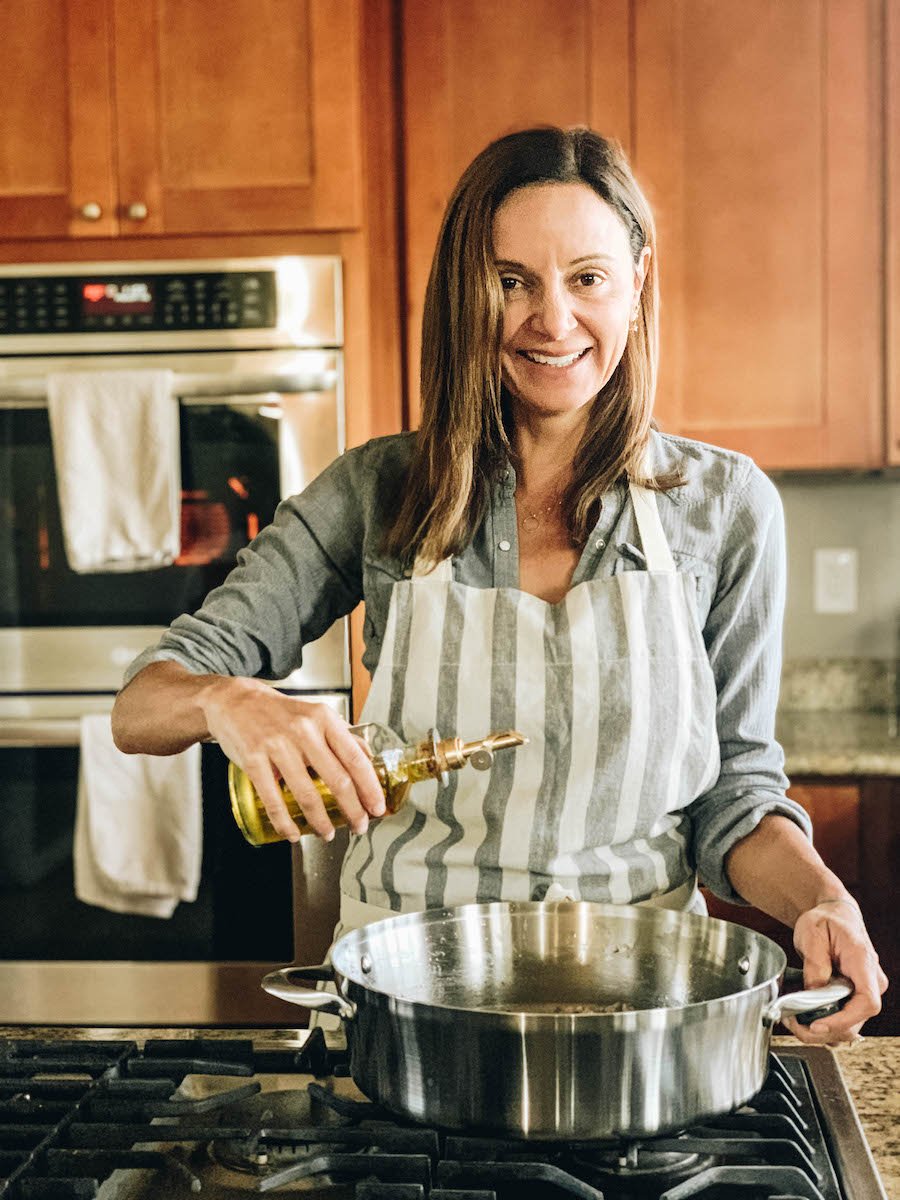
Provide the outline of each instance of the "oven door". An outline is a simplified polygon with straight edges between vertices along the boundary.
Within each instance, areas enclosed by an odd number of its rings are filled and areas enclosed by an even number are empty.
[[[120,686],[124,668],[180,613],[196,609],[210,590],[222,582],[234,563],[236,554],[271,519],[280,498],[300,490],[344,449],[342,362],[339,351],[297,350],[62,358],[6,359],[0,366],[0,694],[111,692]],[[182,484],[182,553],[172,566],[133,573],[79,575],[69,569],[63,545],[45,393],[46,375],[51,371],[141,368],[171,368],[180,400]],[[304,650],[304,664],[283,683],[296,691],[350,688],[347,624],[342,621]]]
[[[265,971],[295,958],[295,926],[308,931],[310,914],[296,910],[297,884],[292,867],[292,848],[285,842],[258,849],[244,841],[231,814],[227,783],[227,761],[217,745],[202,746],[203,837],[201,878],[196,901],[179,904],[169,919],[118,913],[81,902],[75,897],[72,847],[78,799],[80,715],[110,711],[114,696],[109,694],[0,698],[0,1023],[100,1023],[121,1024],[284,1023],[284,1006],[271,1005],[259,988]],[[308,693],[303,698],[332,705],[345,719],[350,716],[346,693]],[[321,939],[329,939],[333,923],[315,930]]]

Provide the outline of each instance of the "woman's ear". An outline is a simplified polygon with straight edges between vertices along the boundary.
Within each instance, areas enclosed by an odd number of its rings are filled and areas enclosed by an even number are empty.
[[[645,246],[642,250],[636,263],[634,269],[634,277],[635,299],[637,301],[643,286],[649,267],[652,252],[650,246]]]

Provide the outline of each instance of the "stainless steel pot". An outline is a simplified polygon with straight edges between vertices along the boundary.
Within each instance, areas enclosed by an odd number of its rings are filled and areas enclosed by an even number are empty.
[[[573,902],[549,903],[522,902],[475,905],[391,917],[346,934],[333,947],[330,966],[284,968],[263,979],[266,991],[304,1007],[338,1013],[345,1021],[353,1080],[369,1098],[413,1119],[453,1129],[477,1128],[503,1135],[552,1140],[600,1140],[646,1136],[677,1129],[739,1106],[753,1096],[764,1082],[772,1026],[786,1012],[803,1012],[838,1002],[851,991],[844,982],[778,999],[779,986],[787,961],[782,949],[766,937],[728,922],[662,909]],[[337,994],[309,988],[310,982],[333,978]]]

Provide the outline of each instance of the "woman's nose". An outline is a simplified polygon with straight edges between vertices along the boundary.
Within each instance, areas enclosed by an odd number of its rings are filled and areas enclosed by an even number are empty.
[[[543,290],[538,299],[533,319],[542,334],[551,340],[560,340],[578,325],[573,309],[573,297],[563,288],[555,287]]]

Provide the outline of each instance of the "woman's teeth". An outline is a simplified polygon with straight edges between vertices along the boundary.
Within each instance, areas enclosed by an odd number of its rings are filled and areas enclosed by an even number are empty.
[[[553,356],[525,350],[521,351],[522,355],[530,361],[542,365],[546,365],[561,368],[569,366],[588,352],[589,348],[585,348],[565,356]]]

